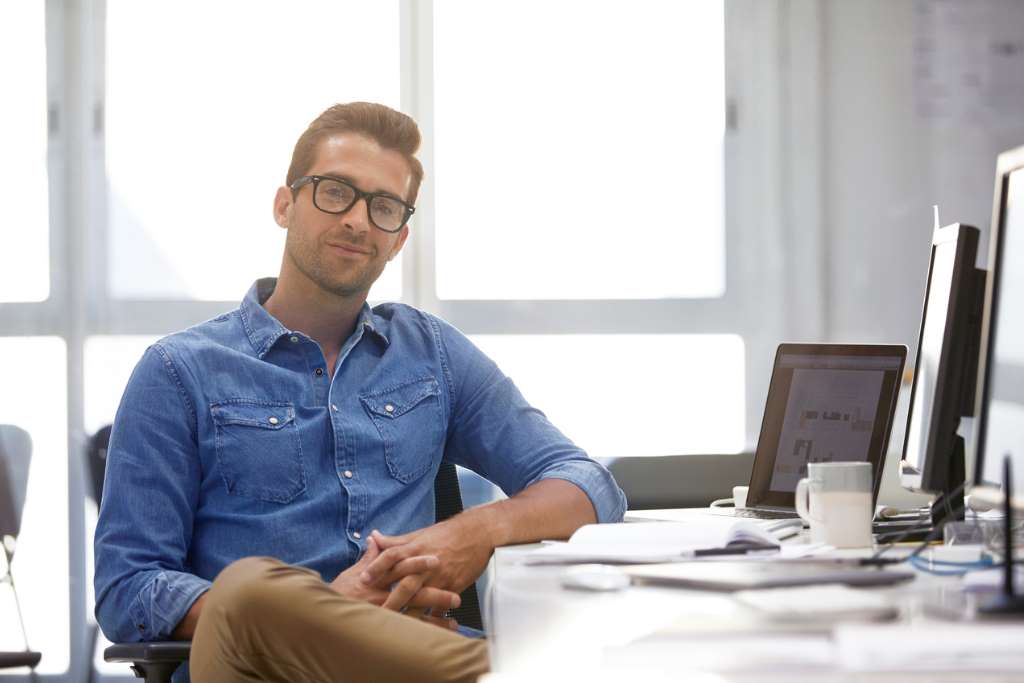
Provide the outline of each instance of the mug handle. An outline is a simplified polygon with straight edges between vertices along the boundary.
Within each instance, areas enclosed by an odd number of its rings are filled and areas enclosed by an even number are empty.
[[[811,516],[809,509],[809,488],[810,482],[808,478],[802,478],[797,485],[795,493],[795,506],[798,516],[803,520],[809,523],[822,521]]]

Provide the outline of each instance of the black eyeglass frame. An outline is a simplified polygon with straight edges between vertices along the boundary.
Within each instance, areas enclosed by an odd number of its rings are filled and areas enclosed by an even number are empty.
[[[312,201],[315,207],[322,212],[334,215],[343,214],[352,209],[360,199],[365,199],[367,206],[367,215],[371,223],[378,229],[388,233],[397,233],[404,227],[415,211],[415,207],[389,193],[377,192],[364,192],[346,179],[333,176],[319,175],[309,175],[297,178],[289,187],[295,193],[304,186],[309,184],[313,185]],[[320,182],[325,180],[340,183],[352,189],[354,193],[354,199],[350,204],[341,210],[333,211],[322,208],[316,201],[317,190]],[[399,226],[394,229],[388,229],[381,226],[374,220],[370,209],[372,200],[378,197],[386,198],[400,203],[404,210],[403,218]]]

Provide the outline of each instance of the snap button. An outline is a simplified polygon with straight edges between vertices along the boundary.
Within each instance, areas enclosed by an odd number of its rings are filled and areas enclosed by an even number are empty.
[[[361,539],[361,534],[358,532],[353,532],[353,537],[357,539]]]
[[[300,339],[296,336],[292,336],[291,335],[290,340],[293,343],[297,343],[299,340]]]
[[[324,371],[323,370],[322,368],[316,368],[315,371],[315,375],[318,376],[322,376]]]
[[[332,410],[336,412],[338,411],[338,407],[334,404],[331,404],[331,406]]]
[[[268,420],[269,423],[273,425],[277,425],[279,423],[279,419],[277,417],[271,416]]]
[[[392,404],[385,404],[384,408],[386,412],[390,413],[394,412],[395,408]]]
[[[353,473],[351,471],[347,470],[345,471],[344,472],[344,476],[349,479],[353,477]]]

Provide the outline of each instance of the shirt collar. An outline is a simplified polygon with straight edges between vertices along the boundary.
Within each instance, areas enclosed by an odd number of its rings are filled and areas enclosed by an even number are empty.
[[[239,310],[244,330],[258,357],[262,358],[282,336],[293,334],[266,310],[262,304],[272,295],[278,278],[263,278],[256,281],[250,288],[240,304]],[[373,312],[369,305],[364,302],[356,324],[371,332],[386,346],[390,344],[389,339],[379,328],[381,322]]]

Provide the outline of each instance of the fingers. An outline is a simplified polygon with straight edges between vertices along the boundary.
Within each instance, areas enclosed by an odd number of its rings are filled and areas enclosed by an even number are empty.
[[[428,615],[424,615],[419,617],[421,620],[439,627],[454,631],[458,629],[458,622],[452,618],[447,618]]]
[[[372,536],[367,540],[366,549],[363,554],[359,559],[356,564],[357,565],[365,564],[368,565],[380,555],[380,549],[373,537]]]
[[[396,536],[388,536],[382,533],[378,530],[373,530],[371,535],[376,541],[380,548],[385,550],[389,548],[408,543],[413,539],[414,534],[408,534]]]
[[[440,566],[440,560],[435,556],[427,555],[407,558],[398,562],[389,570],[380,575],[376,580],[370,579],[370,584],[380,587],[387,587],[411,574],[425,574],[429,575]],[[359,577],[363,582],[368,583],[366,578],[371,576],[368,570]]]
[[[392,589],[390,594],[384,602],[383,607],[396,611],[406,606],[409,602],[423,586],[425,579],[424,575],[411,575],[405,577],[396,584]]]
[[[360,575],[360,580],[367,584],[381,584],[381,579],[399,563],[417,555],[417,551],[409,545],[401,545],[383,551],[365,567],[364,571]]]
[[[461,597],[456,593],[435,587],[423,586],[417,593],[410,598],[408,605],[412,607],[423,608],[428,608],[437,613],[442,613],[450,609],[458,608],[461,604]]]

